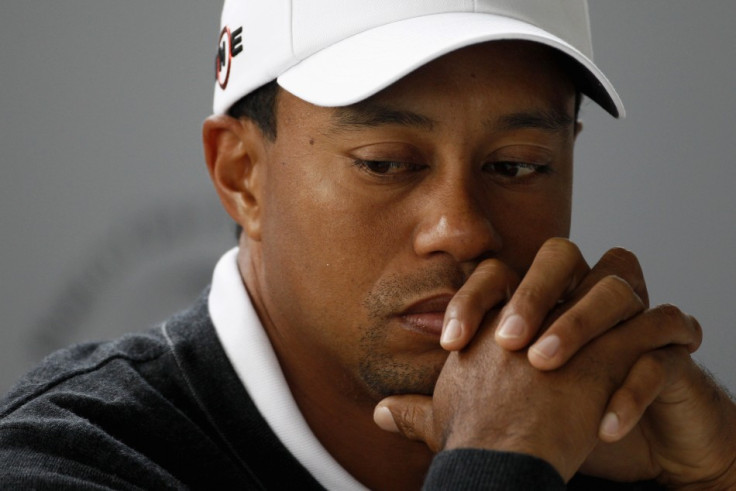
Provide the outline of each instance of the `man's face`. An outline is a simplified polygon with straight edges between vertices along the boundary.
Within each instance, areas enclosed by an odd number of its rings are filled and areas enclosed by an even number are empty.
[[[456,51],[414,72],[367,101],[343,108],[322,108],[307,103],[282,90],[277,103],[278,138],[268,146],[261,197],[261,239],[255,245],[256,285],[248,284],[260,299],[261,315],[281,358],[289,357],[291,366],[319,374],[332,373],[331,382],[355,397],[374,401],[392,393],[430,393],[447,354],[438,345],[444,310],[449,300],[481,260],[498,257],[521,275],[526,271],[540,245],[550,237],[568,235],[571,199],[573,146],[575,135],[573,86],[547,49],[527,43],[490,43]]]

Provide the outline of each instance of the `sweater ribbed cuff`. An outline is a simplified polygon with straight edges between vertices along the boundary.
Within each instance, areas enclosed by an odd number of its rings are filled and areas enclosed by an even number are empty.
[[[452,489],[453,490],[545,490],[554,491],[566,489],[563,479],[552,465],[541,459],[524,454],[475,449],[456,449],[442,452],[435,456],[428,472],[423,489],[427,491]]]

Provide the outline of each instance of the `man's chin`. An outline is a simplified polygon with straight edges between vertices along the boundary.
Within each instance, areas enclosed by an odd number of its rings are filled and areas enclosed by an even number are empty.
[[[437,379],[444,364],[444,360],[440,363],[406,363],[386,356],[379,359],[372,357],[364,359],[360,365],[360,377],[363,382],[376,401],[392,395],[414,394],[432,396]]]

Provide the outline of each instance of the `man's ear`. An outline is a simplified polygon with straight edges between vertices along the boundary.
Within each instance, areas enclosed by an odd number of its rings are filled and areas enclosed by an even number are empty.
[[[265,164],[265,138],[256,124],[246,119],[237,119],[223,115],[208,117],[203,124],[203,141],[206,164],[211,178],[226,211],[243,229],[252,240],[260,240],[261,224],[261,199],[262,181]]]

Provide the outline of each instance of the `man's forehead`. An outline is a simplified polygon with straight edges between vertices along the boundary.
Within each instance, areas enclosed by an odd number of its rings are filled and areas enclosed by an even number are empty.
[[[376,102],[372,98],[352,105],[334,108],[332,115],[332,122],[337,129],[342,129],[374,127],[391,124],[421,128],[431,131],[436,126],[436,121],[430,117],[413,111],[390,106],[384,103]]]
[[[372,102],[363,102],[356,105],[334,108],[332,116],[332,131],[336,132],[365,129],[391,125],[416,128],[432,132],[440,123],[427,115],[412,111],[393,108]],[[490,115],[479,123],[487,128],[496,131],[511,131],[519,129],[538,129],[552,132],[571,127],[575,120],[574,115],[564,108],[555,108],[545,109],[532,109],[495,115]]]

